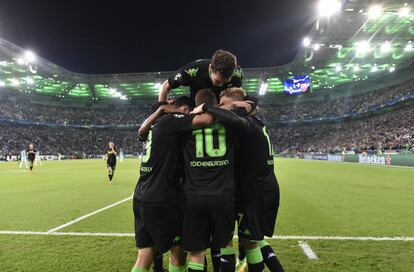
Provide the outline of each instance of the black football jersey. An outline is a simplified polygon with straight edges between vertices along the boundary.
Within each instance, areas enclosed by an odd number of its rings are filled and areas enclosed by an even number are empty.
[[[183,144],[185,177],[184,188],[186,194],[207,195],[211,195],[230,194],[234,193],[235,186],[234,181],[234,164],[235,140],[233,136],[233,132],[227,127],[217,122],[208,127],[194,130],[185,137],[187,137]]]
[[[36,156],[36,152],[38,152],[34,149],[27,149],[26,151],[28,160],[34,160]]]
[[[213,86],[210,76],[209,71],[209,65],[212,60],[206,59],[189,63],[178,70],[173,77],[169,78],[168,81],[171,88],[173,89],[177,88],[181,86],[188,86],[190,89],[190,96],[194,99],[197,92],[200,90],[208,88],[210,89],[219,97],[221,91],[228,88],[235,87],[241,87],[242,83],[243,76],[243,72],[240,66],[237,67],[235,72],[232,77],[231,81],[227,83],[222,86]]]
[[[181,186],[177,177],[178,169],[178,161],[180,157],[180,147],[179,143],[183,136],[183,132],[191,131],[192,121],[195,116],[186,115],[185,114],[170,114],[161,116],[152,126],[147,139],[145,151],[143,155],[140,170],[140,176],[134,194],[135,200],[142,205],[153,206],[164,205],[178,201],[181,196]]]
[[[114,164],[116,163],[116,156],[114,152],[108,147],[106,152],[107,156],[107,163]],[[117,149],[114,145],[114,151],[117,152]]]

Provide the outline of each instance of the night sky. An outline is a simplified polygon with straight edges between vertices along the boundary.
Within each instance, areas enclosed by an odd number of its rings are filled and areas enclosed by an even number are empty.
[[[315,12],[314,5],[315,1],[305,0],[280,0],[264,1],[260,0],[238,1],[231,0],[189,1],[185,0],[167,1],[98,1],[86,0],[82,1],[0,0],[0,36],[26,49],[31,49],[38,55],[69,70],[84,73],[107,73],[171,71],[195,59],[209,58],[216,49],[226,49],[236,54],[242,67],[266,67],[285,64],[292,60],[299,49],[303,38],[309,30],[312,16]]]

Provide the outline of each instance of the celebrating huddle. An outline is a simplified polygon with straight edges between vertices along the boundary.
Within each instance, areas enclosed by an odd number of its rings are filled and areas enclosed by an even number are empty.
[[[139,131],[139,138],[147,142],[140,169],[140,177],[134,193],[135,239],[139,249],[137,261],[132,271],[148,271],[156,255],[171,251],[169,271],[204,271],[206,250],[211,247],[214,271],[235,271],[236,256],[232,243],[236,219],[238,224],[239,254],[246,257],[249,271],[263,271],[265,263],[271,271],[284,271],[272,249],[264,240],[264,236],[272,236],[274,229],[279,202],[279,188],[274,172],[272,147],[265,126],[255,115],[257,111],[257,100],[247,96],[241,86],[242,72],[236,61],[235,56],[226,51],[218,50],[210,61],[199,61],[185,66],[175,76],[164,83],[161,90],[159,107],[145,120]],[[172,105],[164,102],[169,91],[182,85],[190,87],[191,97],[178,97]]]

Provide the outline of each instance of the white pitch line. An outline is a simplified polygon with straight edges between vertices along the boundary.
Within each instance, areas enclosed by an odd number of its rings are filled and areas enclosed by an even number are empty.
[[[71,221],[64,224],[48,230],[47,232],[49,233],[53,233],[57,231],[73,224],[83,220],[89,217],[99,213],[106,210],[123,203],[128,201],[133,198],[132,197],[132,196],[129,197],[124,199],[109,205],[90,213],[77,218]]]
[[[414,237],[369,237],[371,236],[363,237],[341,236],[274,236],[270,237],[267,237],[267,239],[283,240],[338,240],[361,241],[414,241]],[[132,237],[136,234],[132,233],[112,233],[90,232],[47,232],[25,231],[0,231],[0,235],[43,235],[66,236],[94,236],[117,237]]]
[[[303,241],[298,241],[299,245],[302,249],[305,254],[308,258],[308,259],[313,260],[318,260],[318,257],[312,249],[307,243]]]

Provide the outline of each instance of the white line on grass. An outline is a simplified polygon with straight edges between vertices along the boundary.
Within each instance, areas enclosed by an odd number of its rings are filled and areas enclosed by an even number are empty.
[[[298,241],[299,245],[302,249],[306,256],[311,260],[317,260],[318,258],[318,257],[312,249],[307,243],[303,241]]]
[[[365,237],[341,236],[273,236],[266,239],[287,240],[339,240],[362,241],[414,241],[414,237],[373,237],[369,236]],[[47,232],[25,231],[0,231],[0,235],[44,235],[67,236],[96,236],[119,237],[133,237],[135,233],[111,233],[89,232]],[[237,238],[237,236],[234,237]]]
[[[57,231],[80,221],[99,213],[106,210],[123,203],[128,201],[133,198],[132,197],[132,196],[129,197],[124,199],[109,205],[90,213],[77,218],[71,221],[64,224],[48,230],[47,233],[53,233]]]

